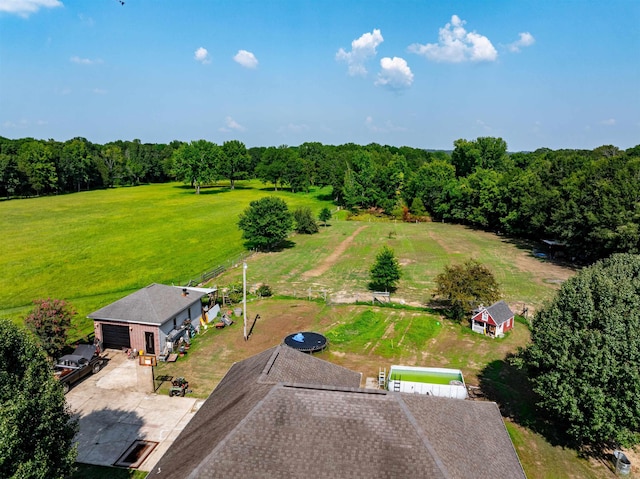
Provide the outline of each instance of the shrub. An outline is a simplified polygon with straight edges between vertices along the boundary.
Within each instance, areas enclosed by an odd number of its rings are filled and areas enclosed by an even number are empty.
[[[293,214],[296,225],[295,229],[297,233],[302,234],[313,234],[319,231],[318,225],[313,216],[310,207],[302,207],[295,210]]]
[[[269,285],[264,284],[259,286],[256,292],[259,297],[269,297],[273,294],[271,289]]]

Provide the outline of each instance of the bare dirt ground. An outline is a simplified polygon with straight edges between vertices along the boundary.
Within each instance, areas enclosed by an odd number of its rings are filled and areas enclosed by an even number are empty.
[[[530,248],[520,248],[505,248],[501,250],[501,254],[507,254],[512,259],[519,270],[531,273],[536,281],[542,284],[559,284],[576,274],[576,270],[566,265],[559,264],[549,260],[545,260],[532,256]],[[433,233],[428,236],[434,241],[445,251],[450,254],[459,253],[465,250],[465,246],[459,242],[453,243],[448,242],[440,235]],[[477,230],[479,231],[474,231],[474,235],[487,237],[496,238],[496,234]],[[502,243],[512,243],[507,239],[503,239]]]
[[[339,259],[353,241],[358,234],[368,226],[364,225],[355,230],[353,234],[340,243],[336,249],[317,267],[307,271],[302,274],[303,278],[317,277],[323,274],[331,268]]]

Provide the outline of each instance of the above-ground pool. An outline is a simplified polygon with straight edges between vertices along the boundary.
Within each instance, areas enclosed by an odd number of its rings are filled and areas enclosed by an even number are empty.
[[[462,371],[455,369],[419,367],[392,365],[390,370],[387,383],[389,391],[431,395],[461,399],[464,399],[468,397]]]

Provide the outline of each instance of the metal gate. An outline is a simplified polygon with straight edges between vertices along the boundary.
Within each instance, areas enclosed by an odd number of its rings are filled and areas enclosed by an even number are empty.
[[[129,326],[123,326],[107,324],[102,324],[102,334],[103,348],[108,349],[115,349],[130,348],[131,346],[129,331]]]

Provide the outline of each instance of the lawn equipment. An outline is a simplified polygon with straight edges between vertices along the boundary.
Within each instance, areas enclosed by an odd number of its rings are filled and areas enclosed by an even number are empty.
[[[184,397],[187,392],[189,392],[187,388],[188,388],[188,381],[184,377],[180,377],[173,380],[169,393],[170,396],[180,396]]]

